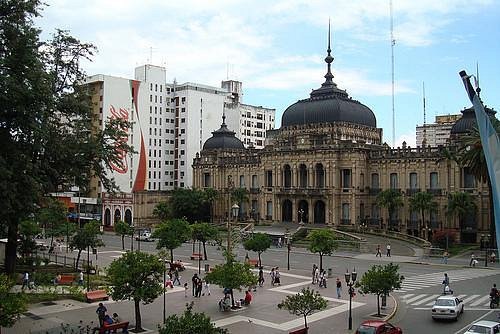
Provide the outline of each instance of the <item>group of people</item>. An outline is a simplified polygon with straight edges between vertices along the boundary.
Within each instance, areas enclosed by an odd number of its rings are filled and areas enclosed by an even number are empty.
[[[391,257],[391,246],[389,242],[386,246],[386,255],[387,257]],[[377,245],[376,250],[376,257],[382,257],[381,248],[381,246],[379,245]]]
[[[192,293],[193,297],[199,298],[199,297],[207,295],[208,296],[211,294],[210,289],[210,284],[205,280],[199,277],[197,273],[195,273],[192,278]],[[187,284],[186,282],[184,286],[185,288],[185,295],[187,298]]]
[[[320,287],[326,288],[327,286],[327,277],[326,270],[322,269],[321,269],[315,264],[313,264],[312,275],[312,284],[314,284],[318,283],[319,287],[322,288]]]
[[[224,292],[224,296],[219,302],[219,310],[222,311],[227,311],[232,307],[231,298],[231,289],[225,288],[223,292]],[[244,298],[239,299],[234,306],[236,308],[241,308],[242,306],[246,306],[250,305],[253,297],[251,293],[251,288],[249,288],[245,291],[245,295]]]
[[[113,313],[111,317],[108,313],[107,315],[107,308],[102,304],[104,303],[99,303],[97,308],[96,313],[98,316],[99,323],[99,327],[94,328],[93,334],[97,332],[106,325],[111,325],[114,323],[120,323],[124,321],[121,318],[117,313]],[[124,327],[123,332],[124,333],[128,333],[128,329]]]
[[[279,267],[273,267],[270,272],[271,284],[273,286],[277,285],[279,286],[281,285],[281,281],[280,279],[281,275],[279,271]]]

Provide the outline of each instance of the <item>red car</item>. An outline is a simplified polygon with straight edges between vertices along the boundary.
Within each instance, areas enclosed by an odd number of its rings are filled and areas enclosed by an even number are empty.
[[[356,334],[402,334],[402,328],[396,327],[389,323],[381,320],[366,320],[359,326],[355,333]]]

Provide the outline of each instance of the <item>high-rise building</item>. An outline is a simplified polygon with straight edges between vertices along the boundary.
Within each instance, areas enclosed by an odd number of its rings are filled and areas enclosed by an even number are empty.
[[[451,115],[441,115],[435,117],[435,123],[420,125],[416,125],[416,143],[419,147],[423,146],[427,146],[435,147],[446,144],[450,136],[450,132],[452,127],[455,123],[463,115],[459,114],[455,114]],[[425,145],[424,144],[424,138],[425,140]]]

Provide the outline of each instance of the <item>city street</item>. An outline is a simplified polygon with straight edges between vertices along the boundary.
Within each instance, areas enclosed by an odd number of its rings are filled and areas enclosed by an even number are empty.
[[[466,261],[450,260],[451,265],[441,265],[439,259],[423,259],[411,254],[411,250],[399,247],[392,241],[394,248],[393,257],[376,258],[374,254],[337,251],[335,255],[324,257],[324,267],[333,269],[327,289],[320,289],[321,294],[329,301],[328,309],[309,317],[310,333],[347,333],[348,301],[343,273],[356,269],[359,277],[374,264],[384,264],[390,261],[399,263],[401,274],[406,277],[402,289],[393,293],[398,305],[397,313],[390,321],[403,329],[403,333],[463,333],[468,325],[479,319],[495,320],[498,314],[488,309],[488,293],[490,288],[500,277],[498,268],[468,268]],[[217,325],[226,327],[233,333],[284,333],[302,326],[304,320],[277,309],[276,305],[288,294],[295,293],[307,285],[319,289],[311,284],[310,274],[313,263],[319,263],[319,257],[303,249],[293,248],[290,257],[291,271],[287,271],[287,249],[273,247],[262,254],[266,281],[265,286],[254,293],[254,300],[251,306],[237,312],[220,313],[217,304],[222,295],[221,289],[212,286],[212,294],[198,299],[192,297],[190,288],[186,299],[183,288],[177,287],[167,293],[167,315],[182,312],[187,302],[195,301],[194,310],[205,312]],[[18,333],[29,327],[34,332],[56,327],[62,322],[77,324],[80,320],[86,323],[97,320],[95,314],[96,304],[89,304],[72,301],[59,301],[53,305],[34,308],[11,329],[7,329],[5,333]],[[433,321],[430,312],[431,304],[442,292],[442,282],[445,271],[449,275],[452,289],[465,303],[465,311],[458,321]],[[106,246],[99,249],[97,260],[99,267],[105,267],[123,253],[120,237],[107,232],[102,236]],[[363,296],[358,293],[353,301],[353,328],[376,312],[376,297],[372,295]],[[187,269],[182,275],[181,282],[190,281],[192,274],[200,269],[203,276],[205,261],[191,261],[192,244],[188,243],[174,251],[174,257],[186,263]],[[161,295],[153,304],[141,305],[144,327],[153,331],[162,320],[163,312],[163,299]],[[108,301],[106,306],[110,312],[116,312],[129,321],[134,322],[133,304],[127,301],[121,302]],[[270,287],[268,274],[270,267],[279,266],[282,273],[282,287]],[[211,267],[223,260],[218,247],[207,245],[208,263]],[[156,242],[134,242],[134,249],[155,253]],[[336,299],[334,284],[336,276],[343,281],[342,299]],[[394,306],[392,298],[388,298],[388,309],[382,312],[387,315],[391,313]],[[238,259],[243,260],[247,252],[241,248],[237,248]],[[126,238],[126,250],[130,249],[130,238]],[[236,292],[235,297],[242,297],[244,292]],[[256,258],[256,254],[249,252],[249,258]],[[95,261],[96,255],[91,254],[91,259]],[[198,253],[198,243],[194,246]]]

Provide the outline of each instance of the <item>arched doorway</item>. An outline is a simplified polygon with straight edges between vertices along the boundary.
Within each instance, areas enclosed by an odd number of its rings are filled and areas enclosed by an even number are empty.
[[[114,215],[114,224],[115,224],[119,221],[121,220],[121,213],[119,209],[116,209]]]
[[[319,188],[324,188],[325,186],[325,172],[322,164],[321,163],[317,163],[319,164],[316,164],[316,187]]]
[[[292,220],[293,206],[291,201],[287,199],[288,200],[284,200],[282,206],[282,221],[285,222],[291,222]]]
[[[111,215],[110,210],[108,207],[106,210],[105,208],[104,218],[104,222],[105,226],[110,226],[111,224]]]
[[[132,223],[132,216],[130,208],[129,210],[128,208],[125,212],[125,217],[124,219],[126,223],[130,226]]]
[[[303,222],[304,223],[308,223],[309,219],[309,215],[308,202],[304,200],[301,200],[298,205],[299,221]]]
[[[319,200],[315,202],[314,209],[314,223],[317,224],[325,224],[325,204],[323,201]]]
[[[283,176],[283,186],[286,188],[290,188],[292,185],[292,177],[291,168],[289,165],[285,165],[284,167]]]
[[[299,167],[299,187],[302,188],[307,188],[308,184],[307,180],[308,176],[307,172],[307,168],[305,164],[301,164]]]

